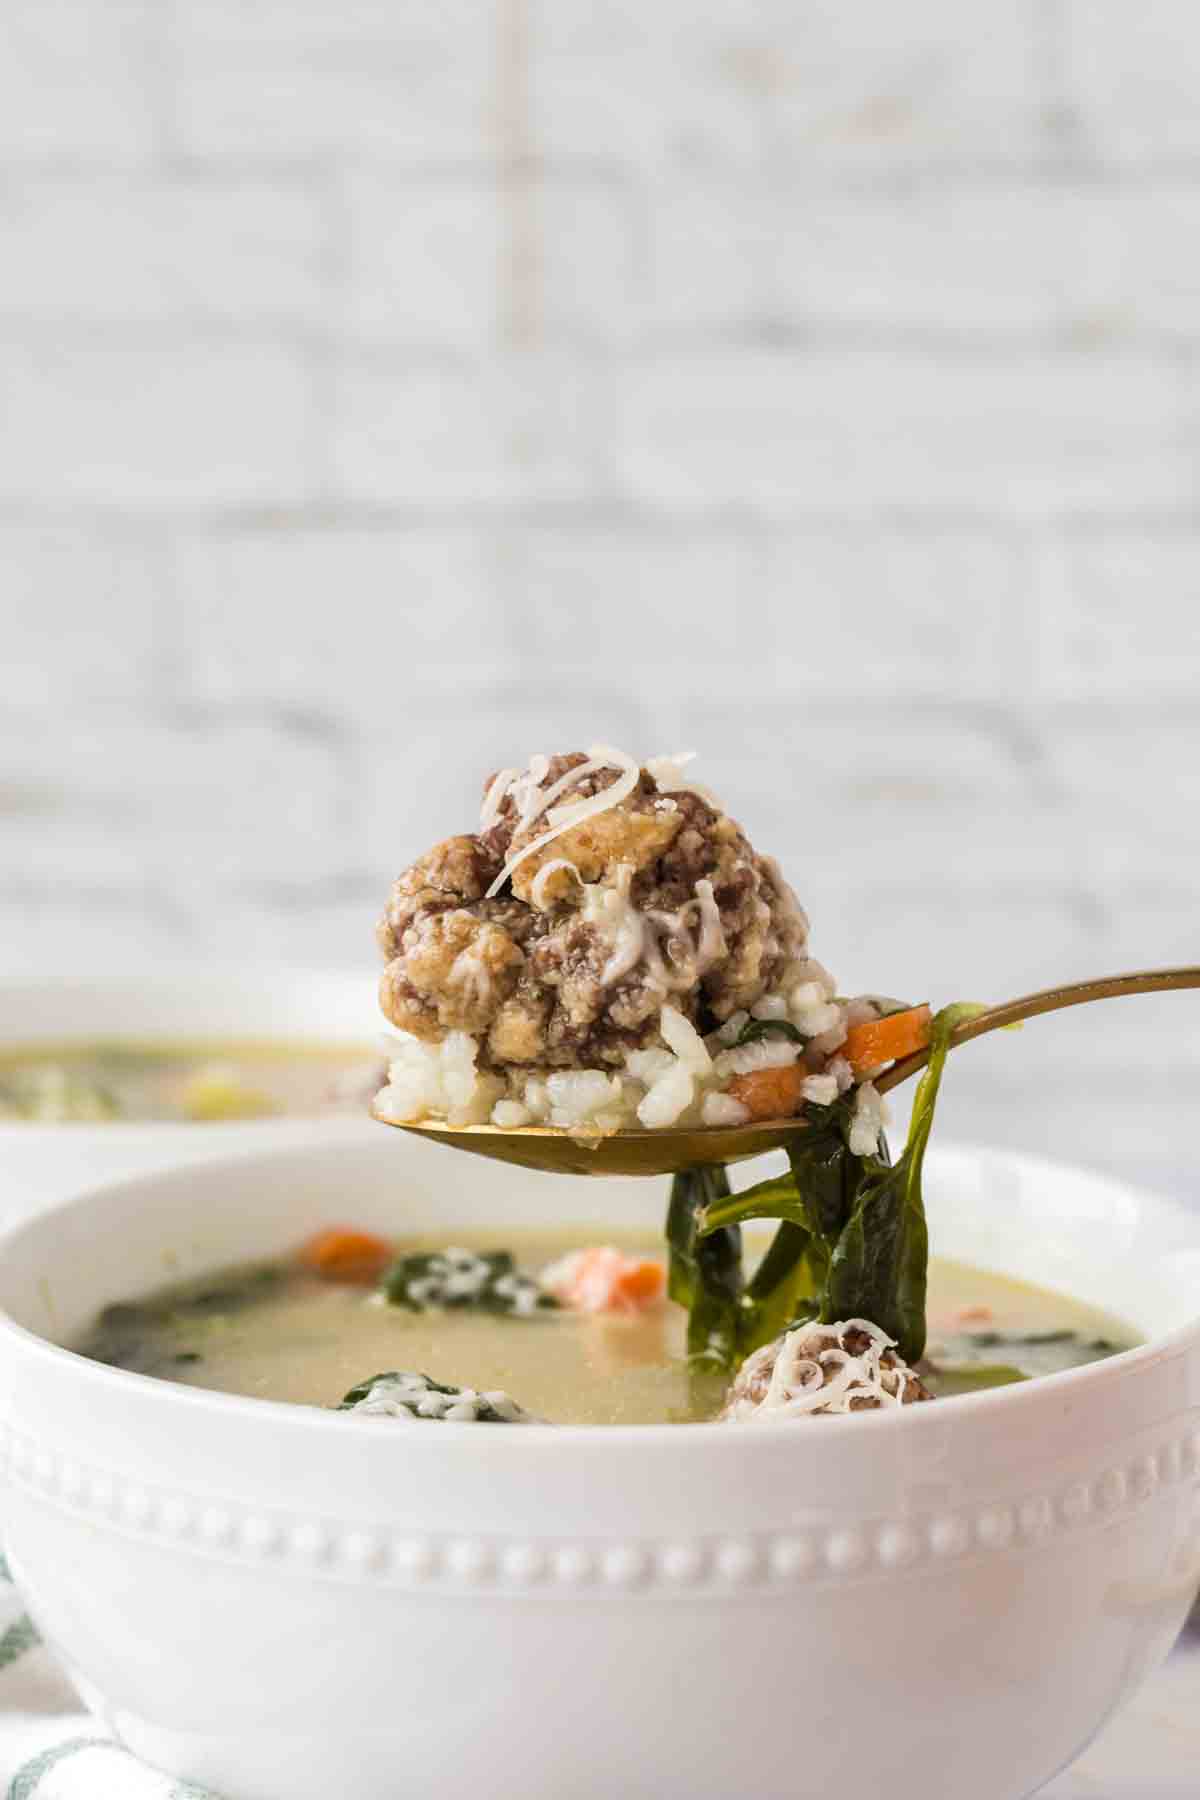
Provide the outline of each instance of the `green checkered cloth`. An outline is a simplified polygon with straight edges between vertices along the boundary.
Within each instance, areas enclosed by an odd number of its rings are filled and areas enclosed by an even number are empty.
[[[5,1800],[220,1800],[211,1791],[153,1770],[103,1734],[95,1720],[81,1710],[79,1698],[41,1641],[0,1554],[0,1792]]]

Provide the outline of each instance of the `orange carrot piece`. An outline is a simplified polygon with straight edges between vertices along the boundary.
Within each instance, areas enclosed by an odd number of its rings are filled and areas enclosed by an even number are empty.
[[[627,1305],[640,1306],[656,1300],[665,1290],[666,1272],[662,1263],[652,1259],[642,1259],[635,1262],[631,1261],[614,1284],[614,1296]]]
[[[343,1226],[333,1226],[318,1233],[299,1250],[299,1261],[303,1266],[327,1280],[355,1285],[374,1285],[393,1256],[392,1248],[386,1241],[370,1233]]]
[[[801,1097],[801,1087],[809,1072],[800,1063],[762,1069],[734,1076],[728,1085],[727,1093],[747,1109],[751,1120],[762,1120],[791,1116],[798,1110]]]
[[[882,1064],[899,1060],[927,1047],[930,1041],[932,1015],[929,1005],[922,1005],[872,1021],[868,1021],[851,1028],[844,1043],[835,1053],[846,1058],[857,1077]]]

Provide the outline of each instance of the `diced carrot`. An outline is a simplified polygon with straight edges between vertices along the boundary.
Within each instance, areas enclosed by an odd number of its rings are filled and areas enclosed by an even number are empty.
[[[664,1266],[656,1260],[647,1258],[636,1260],[631,1259],[615,1284],[615,1295],[628,1305],[641,1306],[657,1300],[665,1290],[666,1275]]]
[[[857,1077],[882,1064],[898,1060],[927,1047],[930,1041],[931,1011],[928,1005],[922,1005],[875,1020],[864,1022],[850,1029],[845,1040],[836,1053],[847,1060]]]
[[[319,1232],[301,1248],[298,1259],[303,1266],[327,1280],[363,1286],[375,1284],[394,1254],[386,1241],[372,1234],[348,1227],[334,1226]]]
[[[800,1105],[802,1084],[809,1072],[800,1063],[762,1069],[734,1076],[728,1084],[727,1093],[747,1109],[751,1121],[793,1116]]]

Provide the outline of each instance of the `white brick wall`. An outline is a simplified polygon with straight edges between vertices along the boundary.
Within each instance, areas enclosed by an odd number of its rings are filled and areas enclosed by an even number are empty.
[[[364,962],[387,877],[431,838],[468,819],[483,771],[534,748],[604,737],[645,750],[695,745],[738,814],[791,864],[823,950],[846,984],[984,998],[1095,970],[1192,958],[1200,953],[1200,505],[1199,14],[1183,0],[1024,0],[982,16],[952,0],[661,0],[254,0],[7,0],[0,21],[0,968],[190,955]],[[962,1057],[950,1105],[959,1128],[1178,1178],[1192,1157],[1200,1015],[1190,1001],[1166,1000],[1035,1028]]]
[[[155,147],[161,98],[156,68],[160,40],[154,0],[43,0],[7,0],[0,14],[0,153],[18,169],[27,161],[105,157],[135,160],[150,155]]]
[[[811,508],[823,513],[893,508],[924,512],[952,509],[1039,516],[1064,510],[1189,507],[1198,497],[1193,437],[1200,441],[1192,375],[1141,353],[977,352],[950,344],[938,348],[829,350],[723,349],[647,355],[630,362],[625,371],[617,453],[619,472],[635,497],[649,506],[714,506],[727,499],[775,513]]]
[[[414,0],[255,0],[189,0],[173,10],[165,61],[172,135],[187,154],[204,159],[402,154],[418,165],[445,158],[483,159],[493,149],[495,124],[494,59],[497,8],[474,0],[440,0],[433,6]]]
[[[83,338],[52,326],[0,341],[0,506],[57,514],[79,505],[120,511],[300,503],[308,496],[313,455],[312,384],[303,358],[286,341],[212,341],[137,330]]]
[[[0,317],[17,328],[30,319],[59,326],[163,327],[313,328],[324,323],[327,298],[323,261],[327,227],[324,197],[312,184],[276,174],[265,177],[182,173],[168,183],[154,173],[133,175],[111,171],[12,176],[0,202],[5,241],[5,278],[0,293]]]

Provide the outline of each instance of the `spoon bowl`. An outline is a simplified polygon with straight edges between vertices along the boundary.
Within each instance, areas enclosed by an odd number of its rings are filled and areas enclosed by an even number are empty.
[[[439,1119],[402,1123],[374,1114],[381,1122],[466,1152],[545,1172],[608,1176],[661,1176],[708,1164],[733,1164],[784,1146],[807,1128],[803,1115],[722,1127],[695,1126],[629,1129],[593,1136],[549,1126],[503,1128],[489,1124],[453,1125]],[[987,1009],[960,1024],[950,1036],[951,1048],[991,1031],[1015,1026],[1032,1017],[1101,1000],[1150,993],[1200,988],[1200,967],[1187,966],[1106,977],[1057,986]],[[897,1062],[874,1080],[877,1091],[887,1092],[919,1072],[928,1062],[928,1049]]]
[[[784,1146],[804,1125],[795,1116],[732,1127],[631,1128],[593,1137],[551,1126],[499,1127],[488,1125],[451,1125],[441,1119],[402,1124],[398,1128],[465,1152],[547,1173],[608,1176],[661,1176],[708,1164],[740,1162]],[[381,1119],[382,1123],[396,1125],[397,1121]]]

